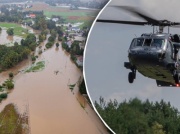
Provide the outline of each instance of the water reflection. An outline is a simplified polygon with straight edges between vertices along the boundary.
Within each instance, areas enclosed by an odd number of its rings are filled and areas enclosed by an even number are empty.
[[[1,33],[0,31],[0,43],[1,45],[6,44],[8,44],[16,42],[20,42],[22,38],[17,36],[8,36],[8,34],[7,34],[5,29],[2,29]]]

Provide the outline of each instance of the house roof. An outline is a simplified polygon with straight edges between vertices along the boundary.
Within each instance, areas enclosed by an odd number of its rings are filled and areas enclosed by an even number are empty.
[[[36,17],[36,15],[34,14],[29,14],[30,17],[33,18],[31,17]]]
[[[81,41],[79,42],[85,41],[85,38],[80,36],[75,36],[74,39],[74,41]]]

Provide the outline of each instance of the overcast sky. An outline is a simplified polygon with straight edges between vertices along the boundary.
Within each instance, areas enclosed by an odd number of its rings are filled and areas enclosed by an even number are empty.
[[[139,36],[143,33],[148,33],[152,32],[152,27],[148,26],[137,26],[117,24],[112,24],[96,23],[93,28],[90,34],[86,48],[85,55],[85,77],[87,84],[88,90],[92,101],[99,100],[100,95],[107,100],[112,99],[116,99],[120,102],[124,100],[128,100],[131,98],[137,97],[143,100],[148,99],[152,101],[155,101],[163,99],[166,101],[170,101],[172,105],[176,107],[180,110],[180,88],[161,88],[156,86],[155,80],[143,76],[139,73],[137,73],[137,77],[133,84],[129,84],[128,79],[128,74],[130,70],[124,69],[124,62],[128,61],[128,49],[131,42],[135,35]],[[180,21],[180,17],[179,15],[180,11],[179,4],[180,6],[180,1],[176,0],[118,0],[112,0],[110,4],[113,5],[124,5],[135,6],[140,9],[144,11],[148,14],[154,18],[159,19],[167,19],[173,21]],[[117,9],[111,6],[105,9],[99,17],[105,19],[128,20],[143,20],[136,17],[132,16],[132,14]],[[170,32],[180,34],[180,29],[171,29]]]

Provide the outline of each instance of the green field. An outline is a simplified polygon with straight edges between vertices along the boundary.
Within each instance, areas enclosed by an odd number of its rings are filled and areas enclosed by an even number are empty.
[[[14,35],[24,37],[26,37],[28,31],[20,26],[19,24],[11,23],[0,23],[0,27],[6,28],[6,29],[10,28],[14,28]],[[23,33],[24,33],[24,34],[23,35]]]
[[[89,14],[85,12],[58,12],[48,11],[44,11],[44,13],[47,17],[51,17],[53,15],[61,16],[66,18],[67,17],[72,16],[76,16],[81,17],[86,16]]]
[[[19,115],[16,110],[14,105],[13,104],[9,104],[9,106],[8,104],[0,114],[0,124],[1,122],[0,126],[1,124],[0,130],[0,134],[12,134],[10,133],[18,134],[22,134],[22,118],[19,117]]]
[[[93,12],[77,11],[70,12],[68,11],[57,12],[53,11],[44,11],[44,15],[50,18],[52,17],[52,15],[60,16],[65,19],[65,22],[71,22],[69,23],[74,22],[74,23],[76,22],[80,22],[91,21],[91,18],[95,18],[97,14],[97,12]]]

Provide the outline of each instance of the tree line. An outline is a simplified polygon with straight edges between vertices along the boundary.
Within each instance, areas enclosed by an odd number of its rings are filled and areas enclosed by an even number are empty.
[[[99,102],[95,101],[95,106],[101,116],[111,129],[118,134],[176,134],[180,133],[180,114],[177,108],[173,107],[170,103],[171,102],[165,102],[163,99],[159,102],[150,102],[148,99],[144,102],[137,98],[131,99],[128,101],[124,100],[126,101],[120,103],[116,100],[107,102],[103,99],[105,98],[100,97]]]
[[[4,45],[0,45],[0,71],[2,71],[12,67],[16,65],[23,60],[28,58],[28,54],[29,55],[31,51],[34,51],[37,45],[36,40],[36,38],[34,34],[29,34],[26,38],[21,40],[21,44],[19,44],[16,42],[15,41],[14,46],[8,47]]]

